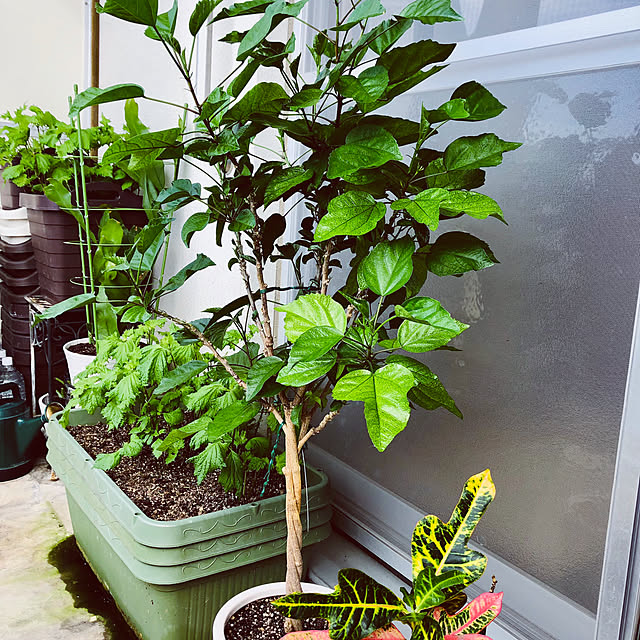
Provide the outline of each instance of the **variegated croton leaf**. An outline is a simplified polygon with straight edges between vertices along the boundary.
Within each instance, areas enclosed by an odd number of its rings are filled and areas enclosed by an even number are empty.
[[[444,640],[443,632],[438,622],[434,620],[431,616],[427,615],[421,620],[417,624],[413,625],[413,629],[411,637],[411,640]]]
[[[486,566],[486,557],[480,553],[469,549],[467,545],[469,539],[485,510],[495,495],[495,489],[489,469],[469,478],[463,489],[460,499],[449,520],[446,524],[433,515],[427,516],[416,525],[412,540],[412,564],[414,581],[418,578],[419,574],[428,567],[434,568],[436,576],[452,571],[458,572],[464,576],[464,582],[453,589],[444,588],[443,592],[452,593],[473,582],[481,576]]]
[[[281,640],[330,640],[329,631],[323,630],[324,631],[315,630],[313,631],[303,631],[290,633],[284,636]],[[394,625],[382,629],[377,630],[372,634],[368,636],[363,640],[406,640],[400,632]]]
[[[503,593],[492,593],[486,592],[477,597],[457,613],[450,615],[441,607],[436,608],[432,613],[433,617],[438,621],[445,635],[445,640],[455,640],[463,638],[466,640],[484,630],[486,626],[494,620],[501,611],[502,605]],[[477,637],[486,638],[481,635]]]
[[[427,566],[415,577],[412,591],[408,592],[403,588],[404,601],[408,608],[415,612],[421,612],[435,607],[447,601],[452,591],[456,589],[462,589],[465,585],[465,575],[457,571],[448,571],[437,575],[435,567]]]
[[[286,617],[300,619],[321,617],[328,620],[330,624],[329,637],[333,640],[361,640],[379,629],[385,628],[404,611],[402,603],[394,593],[359,570],[353,569],[342,569],[338,575],[338,584],[332,594],[298,593],[287,595],[272,602],[278,611]]]

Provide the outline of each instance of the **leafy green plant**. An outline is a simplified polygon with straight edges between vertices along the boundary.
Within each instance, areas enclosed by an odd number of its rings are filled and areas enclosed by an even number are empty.
[[[411,591],[402,590],[403,598],[399,598],[387,588],[357,569],[342,569],[338,575],[338,584],[332,594],[296,593],[280,598],[272,603],[282,614],[292,618],[326,618],[330,624],[329,631],[289,633],[282,640],[358,640],[365,639],[405,640],[405,636],[390,624],[394,621],[403,622],[412,628],[411,640],[455,640],[462,637],[471,640],[490,640],[482,633],[501,611],[503,593],[483,593],[467,604],[463,590],[478,579],[486,569],[486,556],[466,546],[482,515],[496,494],[489,469],[468,479],[458,503],[447,524],[432,515],[426,516],[415,527],[411,543],[413,585]]]
[[[27,192],[44,193],[52,180],[66,185],[74,179],[73,164],[70,158],[77,155],[80,140],[84,149],[95,149],[115,143],[121,136],[115,132],[109,121],[103,116],[99,126],[82,131],[79,139],[77,130],[73,125],[60,121],[51,113],[36,106],[23,107],[0,115],[0,119],[8,123],[0,127],[0,166],[6,165],[2,175],[5,180],[9,180]],[[96,162],[94,158],[86,165],[87,177],[98,177],[110,179],[124,179],[124,173],[111,163]]]
[[[99,11],[146,27],[145,35],[160,42],[184,79],[193,101],[186,109],[194,124],[175,137],[159,132],[144,134],[116,147],[133,155],[178,156],[202,170],[207,187],[180,177],[156,198],[168,217],[184,206],[195,202],[201,209],[186,220],[180,234],[188,247],[194,234],[213,226],[218,244],[230,245],[235,255],[227,267],[238,270],[246,289],[241,296],[197,322],[172,316],[159,307],[161,297],[181,287],[193,274],[215,265],[202,253],[156,290],[129,300],[132,307],[166,317],[197,337],[245,394],[234,403],[238,412],[256,402],[284,429],[288,516],[287,592],[299,591],[302,569],[300,508],[302,487],[299,456],[305,444],[328,425],[349,401],[361,402],[372,443],[381,451],[406,427],[413,407],[443,408],[459,416],[460,411],[436,375],[422,361],[410,355],[446,348],[468,326],[454,319],[440,302],[421,292],[431,278],[454,277],[493,266],[499,261],[484,241],[461,230],[446,230],[463,216],[504,221],[502,209],[492,198],[475,190],[484,184],[486,168],[500,165],[504,153],[521,146],[490,133],[459,137],[440,149],[428,146],[442,128],[452,122],[478,122],[498,116],[505,108],[486,88],[474,81],[463,83],[444,104],[430,108],[423,106],[413,119],[392,117],[384,111],[403,94],[440,71],[456,45],[424,40],[398,44],[414,23],[430,24],[461,19],[446,0],[416,0],[389,16],[380,0],[335,1],[336,19],[331,28],[309,26],[316,34],[308,51],[298,50],[294,35],[284,42],[269,38],[283,20],[298,19],[308,0],[248,0],[218,10],[218,0],[201,0],[189,18],[190,43],[184,44],[176,39],[177,1],[167,13],[158,13],[157,0],[106,0]],[[248,31],[227,33],[221,40],[237,46],[237,68],[207,96],[199,96],[193,84],[191,65],[196,36],[206,21],[219,22],[238,15],[257,18]],[[70,109],[72,117],[90,105],[132,98],[152,99],[140,85],[125,84],[79,93]],[[256,354],[245,344],[243,366],[223,352],[218,339],[234,321],[244,328],[256,325],[262,349]],[[265,275],[268,262],[289,262],[299,296],[287,304],[274,304],[273,296],[282,289]],[[283,314],[286,342],[275,344],[273,328],[277,313]],[[277,240],[293,224],[297,230],[294,241],[278,244]],[[336,289],[331,277],[344,267],[346,284]],[[280,143],[264,152],[261,142],[266,132]],[[279,81],[259,81],[267,66]],[[291,215],[303,202],[307,214],[300,220]],[[270,207],[278,200],[286,201],[284,214]]]
[[[220,469],[219,480],[225,490],[233,490],[239,495],[243,494],[248,472],[266,469],[271,441],[258,433],[260,406],[256,401],[238,413],[236,401],[244,395],[244,390],[226,375],[222,375],[210,356],[201,354],[197,343],[181,344],[164,320],[150,320],[132,329],[110,335],[101,342],[97,357],[77,379],[75,388],[63,414],[62,424],[66,424],[71,407],[79,406],[91,413],[100,411],[109,429],[127,429],[130,437],[128,442],[116,452],[97,455],[96,468],[111,469],[124,458],[138,455],[144,446],[150,446],[156,457],[165,456],[166,463],[171,463],[186,445],[193,451],[194,471],[199,483],[211,471]]]

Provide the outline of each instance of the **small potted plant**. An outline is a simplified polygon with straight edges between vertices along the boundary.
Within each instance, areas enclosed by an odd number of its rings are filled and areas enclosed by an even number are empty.
[[[424,40],[398,45],[413,23],[431,24],[460,19],[448,2],[410,2],[402,11],[386,16],[381,2],[336,3],[336,23],[329,28],[317,27],[304,64],[293,37],[283,43],[270,37],[282,20],[298,17],[306,2],[239,3],[216,11],[217,3],[199,2],[188,21],[193,38],[215,10],[213,22],[239,16],[255,16],[255,24],[245,32],[231,31],[222,40],[237,45],[238,68],[207,96],[199,96],[191,80],[189,61],[178,52],[191,50],[176,40],[177,7],[161,15],[154,5],[119,0],[106,2],[100,11],[147,27],[146,35],[160,41],[181,73],[194,100],[187,108],[195,126],[182,132],[178,145],[148,136],[129,141],[132,152],[141,145],[158,157],[169,150],[200,169],[209,186],[177,178],[157,200],[169,214],[194,201],[206,208],[187,219],[180,233],[187,247],[193,235],[212,224],[219,242],[234,251],[228,268],[237,270],[245,287],[241,295],[197,322],[168,313],[157,304],[165,289],[129,299],[129,306],[166,317],[196,338],[246,394],[233,404],[238,412],[257,401],[284,435],[283,469],[287,494],[287,593],[299,592],[304,566],[302,555],[302,451],[309,440],[328,426],[348,402],[362,402],[368,431],[374,446],[382,452],[406,426],[413,408],[444,409],[461,416],[453,399],[419,354],[447,347],[469,326],[453,318],[440,302],[422,291],[429,278],[457,277],[496,265],[496,257],[484,241],[455,227],[462,216],[504,222],[501,207],[489,196],[476,190],[484,184],[485,168],[500,165],[504,153],[520,146],[490,133],[458,137],[441,149],[428,147],[440,129],[452,122],[478,122],[498,116],[505,108],[486,88],[474,81],[464,83],[441,105],[422,107],[413,119],[395,118],[382,112],[397,98],[441,70],[456,45]],[[255,327],[262,350],[239,363],[227,356],[213,338],[236,323]],[[135,97],[154,99],[138,85],[129,84],[81,92],[72,103],[71,116],[94,104]],[[173,291],[195,273],[214,266],[210,257],[200,254],[168,281]],[[280,261],[289,267],[294,283],[288,288],[268,279],[267,264]],[[254,140],[266,132],[279,142],[266,158]],[[273,328],[281,313],[286,337],[276,344]],[[280,81],[259,81],[262,68],[271,67]],[[343,266],[345,276],[337,287],[332,277]],[[303,202],[306,213],[296,218],[291,212]],[[283,214],[271,206],[280,199],[286,202]],[[292,144],[298,145],[297,159],[288,157]],[[292,241],[276,243],[287,229]],[[291,300],[286,304],[273,299],[283,293]]]
[[[398,620],[411,628],[410,640],[452,640],[465,638],[469,640],[490,640],[484,633],[501,611],[503,594],[491,592],[481,594],[468,603],[464,590],[484,573],[487,561],[484,555],[468,547],[468,541],[484,512],[496,493],[489,469],[468,479],[458,503],[447,523],[430,514],[417,523],[411,540],[412,590],[402,589],[402,598],[358,569],[342,569],[338,575],[338,584],[332,593],[295,593],[276,600],[272,604],[281,613],[291,618],[323,618],[329,622],[329,631],[288,633],[282,640],[360,640],[364,639],[409,640],[391,623]],[[214,634],[214,640],[227,640],[227,636]]]

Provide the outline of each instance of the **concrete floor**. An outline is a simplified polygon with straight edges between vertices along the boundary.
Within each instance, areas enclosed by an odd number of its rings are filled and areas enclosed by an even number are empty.
[[[45,461],[41,459],[30,473],[15,480],[0,482],[0,639],[9,640],[106,640],[110,637],[101,621],[86,610],[74,608],[72,596],[67,592],[57,569],[47,562],[47,556],[51,548],[72,533],[63,482],[51,480],[51,472]]]

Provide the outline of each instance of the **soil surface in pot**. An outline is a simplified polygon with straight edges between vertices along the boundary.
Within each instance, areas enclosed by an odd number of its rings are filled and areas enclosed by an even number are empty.
[[[242,608],[230,617],[225,626],[225,636],[227,640],[280,640],[284,634],[284,619],[270,603],[278,597],[274,596],[253,601]],[[323,630],[328,629],[328,622],[323,619],[308,619],[303,622],[303,630]]]
[[[97,351],[95,345],[88,343],[81,343],[77,344],[71,345],[67,347],[68,351],[78,354],[90,356],[97,356]]]
[[[186,460],[196,454],[190,448],[180,451],[175,461],[167,465],[163,459],[156,459],[147,445],[135,458],[124,457],[118,466],[107,472],[112,479],[146,516],[156,520],[170,521],[199,515],[253,502],[259,500],[265,476],[264,472],[248,472],[244,496],[238,496],[232,492],[225,492],[219,483],[217,471],[209,473],[200,485],[197,484],[193,464]],[[71,426],[67,430],[81,446],[94,458],[100,453],[113,453],[129,440],[128,429],[109,430],[105,424],[100,423],[95,425]],[[273,472],[263,498],[273,497],[285,494],[285,480],[280,474]]]

